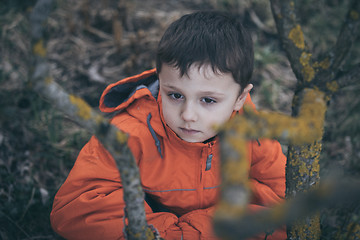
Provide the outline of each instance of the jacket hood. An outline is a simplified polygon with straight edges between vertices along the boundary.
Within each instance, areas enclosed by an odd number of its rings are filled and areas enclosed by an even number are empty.
[[[111,84],[106,88],[102,94],[100,99],[100,103],[99,107],[102,112],[109,113],[118,112],[125,109],[132,103],[138,99],[145,97],[147,97],[156,101],[158,93],[158,85],[159,85],[157,76],[156,69],[151,69],[153,70],[146,71],[138,75],[137,75],[123,79],[115,83]]]
[[[165,126],[161,119],[161,105],[158,101],[159,93],[159,81],[156,72],[156,68],[131,77],[119,81],[108,86],[104,91],[100,99],[100,105],[99,107],[102,112],[109,113],[118,113],[125,111],[131,116],[148,126],[149,130],[155,141],[161,155],[159,142],[157,135],[164,137],[166,134]]]

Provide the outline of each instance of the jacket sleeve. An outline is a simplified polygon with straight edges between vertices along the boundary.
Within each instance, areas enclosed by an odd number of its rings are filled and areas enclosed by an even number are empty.
[[[190,239],[213,240],[221,240],[215,234],[213,228],[213,218],[215,210],[215,207],[211,207],[206,209],[200,209],[192,211],[184,215],[179,218],[179,225],[182,229],[184,237],[183,239]],[[197,238],[190,238],[194,236],[195,234]]]
[[[50,217],[52,226],[55,231],[66,239],[124,239],[123,231],[124,227],[123,221],[125,204],[123,198],[123,191],[119,173],[112,157],[102,146],[94,136],[82,149],[68,177],[55,196],[53,207]],[[147,220],[149,224],[151,224],[160,232],[161,236],[167,239],[181,239],[181,228],[177,226],[178,220],[177,216],[171,213],[153,213],[148,205],[144,201]],[[130,137],[129,141],[133,141]]]
[[[252,160],[250,170],[250,179],[253,197],[251,203],[268,207],[276,204],[282,202],[285,197],[285,172],[286,158],[282,152],[279,142],[268,139],[261,139],[260,141],[252,143]]]
[[[286,158],[282,151],[281,146],[277,141],[266,139],[260,139],[262,140],[252,142],[252,160],[250,168],[250,184],[252,192],[252,197],[249,208],[250,211],[260,211],[268,207],[271,207],[284,201],[285,195],[285,174]],[[281,228],[277,229],[265,239],[274,239],[278,240],[287,238],[285,226]],[[251,239],[264,239],[265,235],[264,233]]]

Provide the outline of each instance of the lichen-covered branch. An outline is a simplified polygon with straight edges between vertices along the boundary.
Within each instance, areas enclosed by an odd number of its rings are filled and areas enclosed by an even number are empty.
[[[313,79],[315,72],[311,66],[312,62],[312,55],[308,52],[308,48],[304,38],[303,32],[301,27],[297,20],[295,9],[295,1],[271,0],[271,7],[278,32],[281,42],[289,60],[294,73],[299,81],[304,82],[309,82]]]
[[[257,234],[278,228],[287,223],[296,223],[298,220],[311,215],[324,208],[329,207],[335,204],[344,203],[355,203],[360,201],[360,192],[357,190],[360,183],[358,179],[348,179],[340,181],[337,179],[329,179],[321,184],[319,188],[300,195],[293,199],[287,201],[271,209],[264,210],[257,213],[247,213],[236,219],[224,219],[220,221],[215,220],[215,229],[221,236],[225,236],[229,239],[245,239],[253,236]],[[301,239],[307,239],[309,238],[303,235]],[[316,239],[316,236],[311,236],[315,239]]]
[[[110,123],[95,111],[82,99],[69,94],[56,83],[52,78],[49,72],[49,66],[46,59],[46,49],[44,45],[43,30],[44,23],[50,13],[53,4],[53,0],[38,0],[31,14],[30,20],[32,25],[32,33],[34,61],[34,69],[31,75],[31,85],[36,92],[62,111],[77,123],[96,136],[113,157],[117,164],[121,176],[124,193],[124,200],[126,204],[126,214],[128,219],[128,223],[127,231],[129,239],[154,239],[154,235],[147,225],[143,203],[144,195],[141,186],[139,172],[135,161],[127,145],[127,136]]]
[[[246,109],[243,115],[235,117],[223,127],[220,137],[222,164],[222,177],[223,185],[221,191],[221,198],[216,217],[216,223],[227,222],[237,219],[245,212],[250,196],[250,192],[248,180],[248,173],[249,167],[247,159],[247,145],[246,140],[251,139],[264,138],[274,138],[303,146],[307,146],[299,144],[307,144],[315,142],[321,139],[326,109],[325,95],[323,93],[313,89],[305,89],[301,95],[299,113],[296,118],[291,117],[275,113],[261,112],[256,112]],[[294,163],[292,181],[297,187],[302,180],[305,186],[309,181],[318,182],[319,167],[318,165],[319,151],[315,149],[308,149],[298,154],[303,157],[291,156],[298,161]],[[309,176],[313,176],[314,178],[307,179]],[[219,234],[226,233],[220,230]]]
[[[320,117],[325,115],[326,109],[325,95],[320,91],[313,89],[305,89],[300,97],[301,97],[301,102],[298,116],[293,118],[283,114],[260,111],[261,112],[255,112],[250,109],[245,108],[244,114],[234,118],[225,125],[223,129],[226,134],[234,135],[233,138],[240,139],[274,138],[280,141],[295,144],[311,143],[316,140],[322,137],[323,132],[322,131],[324,119]],[[233,147],[235,147],[235,140]]]

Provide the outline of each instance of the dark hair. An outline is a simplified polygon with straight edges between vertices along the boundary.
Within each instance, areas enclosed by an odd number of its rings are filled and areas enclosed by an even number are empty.
[[[250,35],[242,25],[240,21],[240,17],[226,13],[215,11],[201,11],[185,15],[171,24],[165,32],[159,43],[156,58],[156,65],[158,73],[161,73],[162,64],[165,63],[171,66],[179,69],[181,76],[187,73],[192,64],[196,63],[200,67],[205,64],[210,64],[214,72],[231,73],[234,79],[241,87],[241,93],[248,84],[252,75],[254,58],[253,49],[253,44]]]

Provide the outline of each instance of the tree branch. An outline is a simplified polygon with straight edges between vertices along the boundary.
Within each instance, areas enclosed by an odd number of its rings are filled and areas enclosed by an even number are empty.
[[[289,60],[293,71],[299,81],[311,81],[315,73],[307,66],[311,64],[311,54],[306,52],[308,48],[304,38],[303,33],[301,27],[298,22],[295,11],[295,6],[294,1],[275,0],[271,0],[271,7],[273,15],[276,25],[280,40],[282,44],[287,56]]]
[[[310,143],[322,137],[322,128],[325,121],[319,116],[324,116],[326,109],[325,95],[319,91],[311,89],[304,89],[301,96],[299,96],[301,103],[299,109],[295,110],[298,112],[297,117],[291,117],[283,114],[266,112],[265,111],[255,112],[250,109],[245,107],[243,115],[237,116],[229,121],[222,129],[225,132],[230,133],[238,139],[243,139],[273,138],[277,139],[283,143],[299,144]]]
[[[140,181],[139,171],[135,161],[127,145],[127,136],[112,125],[99,114],[95,111],[82,99],[69,94],[56,83],[53,80],[49,72],[49,65],[46,58],[46,50],[44,46],[43,33],[43,24],[50,13],[53,4],[53,0],[38,0],[31,14],[30,19],[32,26],[33,52],[34,56],[34,70],[31,76],[31,85],[36,92],[54,105],[66,114],[77,123],[91,133],[95,135],[98,139],[114,158],[119,170],[123,186],[124,196],[126,207],[125,211],[129,224],[127,228],[128,239],[153,239],[154,235],[147,225],[143,201],[144,197]]]
[[[336,80],[340,89],[345,87],[355,85],[353,84],[358,84],[360,83],[359,78],[360,80],[360,63],[350,69],[350,71],[344,72],[339,72],[338,75],[335,80]]]
[[[360,201],[360,192],[357,190],[360,183],[360,179],[348,179],[344,181],[333,180],[323,181],[319,188],[297,196],[296,198],[286,201],[286,202],[271,209],[265,210],[255,213],[247,213],[237,219],[225,220],[219,221],[215,218],[215,229],[218,234],[222,236],[226,236],[227,239],[246,239],[262,232],[267,232],[271,229],[276,229],[287,223],[290,224],[295,223],[307,216],[327,207],[334,205],[334,204],[356,202]]]

